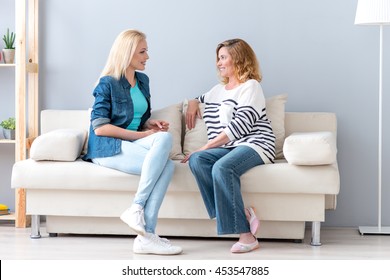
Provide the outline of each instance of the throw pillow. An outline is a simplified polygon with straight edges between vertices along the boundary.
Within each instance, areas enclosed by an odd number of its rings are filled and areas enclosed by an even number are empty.
[[[179,160],[184,158],[182,151],[181,143],[182,131],[182,103],[178,103],[164,108],[153,111],[151,117],[153,119],[163,120],[169,122],[169,128],[168,132],[170,132],[173,138],[173,142],[172,149],[170,153],[170,158]]]
[[[285,157],[288,163],[295,165],[320,165],[333,164],[336,160],[337,149],[336,144],[336,137],[332,132],[326,131],[319,132],[294,132],[285,139],[284,152]]]
[[[184,119],[183,121],[185,128],[185,132],[183,146],[183,155],[187,155],[193,152],[207,143],[208,140],[207,135],[207,128],[205,123],[203,119],[197,118],[196,119],[195,127],[191,130],[186,127]],[[188,105],[188,100],[186,99],[183,103],[183,112],[184,118],[186,113]],[[202,117],[204,112],[204,104],[200,102],[199,106]]]
[[[59,161],[74,161],[79,157],[81,153],[87,137],[87,131],[79,129],[58,129],[45,133],[37,137],[32,143],[30,152],[30,156],[33,160],[40,161],[44,160]]]

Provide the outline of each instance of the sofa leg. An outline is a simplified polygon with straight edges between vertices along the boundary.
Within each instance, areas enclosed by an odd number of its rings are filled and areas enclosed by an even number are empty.
[[[317,221],[313,221],[312,224],[312,232],[311,245],[314,246],[320,246],[322,245],[320,241],[320,236],[321,222]]]
[[[30,238],[33,239],[37,239],[41,238],[40,231],[40,215],[32,215],[31,218],[31,233]]]

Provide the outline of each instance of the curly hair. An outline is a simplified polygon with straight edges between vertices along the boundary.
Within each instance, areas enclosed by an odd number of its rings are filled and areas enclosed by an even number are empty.
[[[250,79],[256,79],[259,83],[262,79],[262,76],[259,65],[256,55],[251,47],[244,40],[240,39],[230,39],[218,44],[216,51],[217,59],[218,63],[218,55],[219,51],[222,47],[226,47],[228,52],[231,56],[235,70],[235,75],[238,80],[241,83],[245,82]],[[227,84],[228,82],[228,77],[221,77],[222,83]]]

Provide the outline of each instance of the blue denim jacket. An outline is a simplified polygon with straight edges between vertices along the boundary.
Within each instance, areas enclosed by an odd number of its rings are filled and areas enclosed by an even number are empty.
[[[100,80],[93,93],[95,99],[91,114],[91,122],[88,143],[88,149],[87,153],[82,159],[89,160],[95,158],[112,156],[121,152],[121,139],[103,136],[97,136],[93,130],[105,124],[111,124],[122,128],[126,128],[132,122],[134,114],[133,107],[133,101],[130,94],[131,87],[125,76],[118,80],[110,76],[103,76]],[[147,101],[148,105],[146,113],[142,116],[139,130],[142,128],[146,121],[150,118],[151,112],[150,99],[149,80],[148,76],[137,71],[135,74],[140,89]]]

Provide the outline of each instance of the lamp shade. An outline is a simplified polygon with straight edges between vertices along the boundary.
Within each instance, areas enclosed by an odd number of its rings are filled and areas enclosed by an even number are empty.
[[[358,0],[357,10],[356,11],[355,24],[364,25],[379,25],[390,24],[390,0]]]

